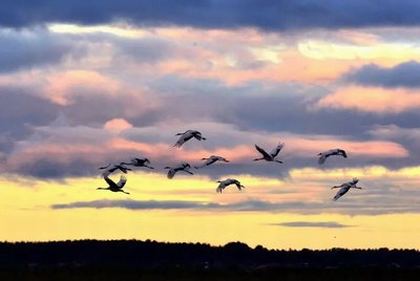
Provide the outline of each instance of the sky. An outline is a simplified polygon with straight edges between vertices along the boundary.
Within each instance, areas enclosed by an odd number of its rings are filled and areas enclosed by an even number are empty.
[[[122,0],[118,1],[4,1],[0,8],[0,240],[5,241],[39,241],[73,239],[132,239],[223,244],[233,240],[278,249],[324,248],[420,248],[420,64],[420,3],[414,0],[298,1],[217,0],[149,1]],[[131,195],[95,190],[106,185],[97,167],[126,160],[133,157],[148,157],[155,170],[138,169],[128,174],[125,189]],[[203,158],[214,154],[224,156],[230,163],[219,163],[167,180],[164,168],[185,161],[197,166]],[[285,164],[251,161],[258,156],[254,143],[270,151],[280,142],[286,143],[279,157]],[[208,140],[187,142],[181,149],[173,148],[177,134],[188,129],[198,129]],[[336,191],[330,188],[355,178],[359,178],[363,190],[351,190],[337,201],[332,201]],[[321,167],[317,162],[317,153],[334,148],[346,149],[349,158],[331,157]],[[216,193],[217,181],[237,177],[246,188],[241,192],[230,186],[221,194]],[[117,181],[120,175],[116,173],[111,176]]]

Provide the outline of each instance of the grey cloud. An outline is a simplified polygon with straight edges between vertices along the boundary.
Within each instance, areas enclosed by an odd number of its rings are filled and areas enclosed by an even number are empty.
[[[0,150],[6,151],[10,151],[16,141],[21,140],[29,136],[32,132],[32,127],[45,125],[50,123],[57,117],[60,107],[47,100],[30,94],[27,89],[12,87],[0,87],[1,110],[0,111]]]
[[[118,52],[114,55],[118,57],[118,58],[125,57],[129,59],[134,59],[141,63],[152,63],[159,62],[166,59],[174,56],[176,52],[176,46],[172,43],[166,40],[157,38],[149,37],[137,39],[114,39]]]
[[[288,222],[273,224],[272,225],[297,228],[341,228],[352,227],[349,225],[347,225],[336,222],[331,221],[323,222],[313,222],[299,221],[296,221],[292,222]]]
[[[218,80],[206,79],[187,79],[174,75],[170,75],[145,83],[155,92],[159,94],[163,109],[159,115],[160,119],[175,120],[186,122],[208,120],[222,123],[233,124],[244,130],[272,131],[273,132],[286,131],[294,133],[317,134],[326,134],[346,136],[351,136],[358,139],[366,139],[370,137],[364,133],[372,124],[393,123],[402,127],[410,127],[417,126],[416,120],[420,117],[419,112],[413,111],[405,112],[397,115],[360,113],[349,110],[337,110],[331,109],[311,110],[311,105],[315,104],[319,99],[332,91],[328,89],[312,85],[306,85],[298,83],[290,83],[262,82],[254,81],[238,86],[228,86]],[[133,119],[133,124],[141,125],[141,118]]]
[[[298,201],[290,202],[280,202],[276,203],[272,202],[257,200],[250,200],[227,204],[223,204],[211,202],[183,201],[172,200],[163,201],[149,200],[151,201],[129,200],[105,200],[83,201],[59,204],[54,204],[50,206],[53,209],[62,210],[60,209],[91,208],[99,209],[108,208],[119,208],[131,210],[168,210],[193,209],[199,211],[213,210],[243,212],[263,212],[278,213],[285,212],[303,214],[335,213],[353,215],[376,215],[396,213],[416,213],[420,212],[418,205],[414,204],[411,205],[401,201],[397,202],[390,202],[389,200],[373,202],[378,199],[366,201],[358,199],[356,195],[350,202],[341,201],[341,202],[302,202]],[[322,227],[334,227],[330,224],[327,224]]]
[[[380,65],[372,64],[366,65],[362,67],[351,71],[343,76],[344,81],[367,86],[374,86],[386,88],[396,88],[400,87],[411,88],[420,88],[420,63],[413,61],[408,61],[389,68],[378,66]]]
[[[153,200],[147,201],[123,200],[95,200],[97,201],[81,202],[75,202],[67,204],[55,204],[50,207],[53,209],[61,209],[84,208],[94,208],[98,209],[107,208],[123,208],[131,210],[163,209],[186,209],[201,208],[205,209],[210,208],[217,208],[222,206],[218,204],[200,203],[192,201],[157,201]]]
[[[15,90],[5,89],[0,95],[4,95],[7,106],[1,113],[0,127],[4,130],[0,133],[0,149],[11,152],[7,157],[14,161],[28,157],[23,151],[11,151],[17,140],[26,140],[26,146],[79,143],[88,147],[98,147],[111,138],[103,132],[103,123],[114,118],[123,118],[132,123],[135,127],[124,132],[119,136],[131,141],[145,142],[151,144],[159,142],[168,144],[168,148],[175,140],[174,134],[180,130],[192,128],[201,130],[210,139],[206,142],[192,143],[183,149],[189,150],[227,148],[241,144],[249,146],[252,151],[254,143],[269,147],[273,145],[271,137],[276,136],[276,143],[289,134],[296,134],[302,138],[318,136],[324,134],[332,139],[336,136],[351,140],[372,140],[372,135],[366,133],[375,124],[392,121],[398,126],[415,126],[418,113],[408,113],[395,117],[383,116],[379,117],[349,112],[342,113],[323,111],[311,111],[307,109],[307,97],[312,95],[321,96],[327,92],[317,87],[308,87],[294,83],[271,83],[253,82],[239,86],[227,86],[217,80],[195,79],[188,81],[175,76],[167,76],[148,85],[153,93],[126,93],[123,88],[119,93],[103,93],[96,89],[75,89],[70,95],[70,103],[63,107],[29,94],[30,89]],[[96,167],[104,162],[120,161],[138,154],[138,150],[110,149],[109,151],[93,152],[89,155],[70,152],[58,158],[66,157],[66,161],[59,161],[49,154],[38,155],[36,159],[29,160],[16,166],[14,172],[32,176],[57,178],[64,176],[92,175],[97,172]],[[260,163],[256,165],[250,159],[208,168],[196,172],[215,179],[227,174],[247,174],[271,177],[287,177],[289,169],[317,166],[315,155],[308,157],[296,157],[289,153],[286,143],[285,154],[285,165],[268,165],[271,163]],[[389,159],[366,157],[350,158],[345,161],[330,161],[329,166],[338,168],[359,166],[378,165],[395,168],[418,164],[419,157],[415,153],[410,157],[399,159]],[[67,124],[60,129],[52,123],[59,111],[67,117]],[[163,166],[174,160],[169,153],[160,159],[152,159],[157,167]],[[39,126],[44,127],[41,136],[39,129],[35,139],[30,137]],[[405,146],[408,142],[398,139],[394,139]],[[171,87],[177,90],[171,92]]]
[[[64,58],[72,56],[75,57],[81,57],[84,53],[84,49],[74,41],[72,41],[65,37],[49,34],[47,30],[37,28],[39,29],[25,29],[16,31],[12,30],[0,30],[0,42],[1,46],[0,55],[0,72],[10,72],[18,70],[54,64],[61,62]]]

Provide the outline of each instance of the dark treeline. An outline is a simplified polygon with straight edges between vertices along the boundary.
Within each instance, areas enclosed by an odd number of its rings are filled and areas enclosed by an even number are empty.
[[[263,281],[268,280],[295,281],[299,280],[322,281],[338,280],[342,281],[403,280],[419,280],[420,272],[420,252],[413,250],[390,250],[386,249],[360,250],[333,249],[329,250],[269,250],[259,246],[253,249],[242,243],[236,242],[219,247],[196,243],[163,243],[152,241],[121,240],[115,241],[82,240],[74,241],[32,243],[0,243],[0,280],[58,281],[62,280],[123,281],[143,280],[160,281],[191,281],[195,280],[206,281],[226,280],[233,281]]]
[[[261,246],[250,248],[246,244],[238,242],[229,243],[224,246],[217,247],[199,243],[165,243],[153,241],[119,240],[106,241],[88,240],[81,240],[77,241],[0,243],[0,267],[21,266],[61,266],[65,265],[82,266],[118,266],[142,268],[178,267],[203,268],[244,268],[261,270],[272,267],[325,268],[378,267],[401,268],[420,268],[420,251],[412,250],[391,250],[384,248],[376,249],[349,250],[336,248],[328,250],[269,250]]]

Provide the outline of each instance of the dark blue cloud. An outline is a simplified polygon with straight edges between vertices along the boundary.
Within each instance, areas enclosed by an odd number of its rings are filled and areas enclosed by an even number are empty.
[[[396,88],[400,87],[411,88],[420,88],[420,63],[413,61],[408,62],[402,63],[390,68],[385,68],[375,64],[369,64],[345,74],[343,78],[344,81],[366,86],[374,86],[388,88]]]
[[[203,28],[224,28],[255,27],[267,30],[292,30],[312,28],[343,28],[381,26],[399,26],[418,25],[420,21],[419,13],[420,9],[420,3],[415,0],[355,0],[351,1],[331,0],[320,1],[316,0],[299,1],[289,0],[276,1],[240,0],[223,1],[219,0],[184,0],[180,1],[164,0],[149,1],[143,0],[122,0],[118,1],[106,0],[96,0],[88,1],[80,0],[68,1],[42,0],[26,1],[4,0],[0,9],[0,25],[11,27],[19,27],[50,22],[68,22],[89,25],[107,23],[121,19],[140,25],[170,25],[191,26]]]

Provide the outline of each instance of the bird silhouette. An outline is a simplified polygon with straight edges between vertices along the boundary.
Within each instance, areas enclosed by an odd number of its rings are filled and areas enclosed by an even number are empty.
[[[357,184],[359,181],[359,179],[355,178],[353,180],[342,184],[338,186],[334,186],[330,189],[340,188],[338,192],[336,194],[333,199],[335,201],[337,200],[344,195],[352,188],[358,189],[362,189],[362,187],[358,187]]]
[[[129,161],[131,162],[122,162],[119,164],[126,165],[130,165],[134,167],[143,167],[151,169],[154,169],[154,167],[150,166],[150,160],[147,158],[133,158]]]
[[[202,165],[196,166],[194,167],[197,169],[199,169],[210,165],[218,161],[226,162],[230,162],[228,160],[223,157],[219,156],[211,155],[211,156],[207,158],[203,158],[200,160],[205,160],[205,161]]]
[[[284,146],[284,143],[280,143],[269,153],[268,153],[263,149],[257,145],[255,145],[256,150],[263,155],[261,156],[263,157],[254,159],[254,161],[258,161],[263,160],[271,162],[283,163],[282,161],[275,159]]]
[[[245,188],[238,180],[229,178],[224,180],[218,181],[217,181],[219,184],[217,188],[216,187],[216,192],[218,193],[222,193],[224,189],[230,185],[236,185],[236,186],[240,191]]]
[[[108,183],[109,186],[105,188],[103,187],[98,187],[97,190],[108,190],[114,192],[121,192],[127,194],[131,194],[122,190],[122,189],[125,185],[127,181],[126,177],[123,175],[122,174],[118,183],[116,183],[111,179],[107,176],[104,176],[104,180]]]
[[[119,170],[124,173],[126,174],[127,172],[133,170],[129,168],[124,166],[125,165],[122,161],[120,164],[109,164],[105,166],[101,167],[98,169],[105,170],[102,175],[104,177],[106,177],[113,173],[114,171]]]
[[[347,158],[347,154],[345,150],[341,149],[332,149],[327,151],[319,153],[318,155],[319,157],[318,162],[320,165],[324,164],[327,158],[334,155],[339,156],[343,156],[341,157]]]
[[[193,138],[194,138],[200,141],[205,140],[206,140],[206,138],[202,136],[201,132],[194,130],[188,130],[183,133],[177,133],[176,136],[180,136],[178,140],[174,145],[174,147],[178,147],[179,148],[186,142]]]
[[[168,174],[167,172],[167,177],[168,179],[172,179],[175,175],[176,173],[181,171],[192,175],[194,174],[188,170],[191,168],[190,164],[184,162],[174,167],[170,167],[168,166],[163,169],[169,169]]]

